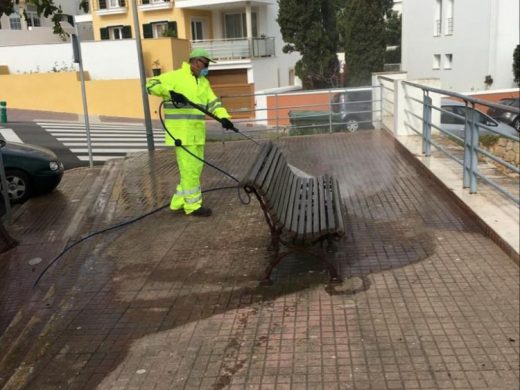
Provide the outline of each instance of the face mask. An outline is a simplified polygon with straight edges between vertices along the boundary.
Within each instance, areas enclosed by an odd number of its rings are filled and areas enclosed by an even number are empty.
[[[203,68],[201,69],[199,74],[202,76],[207,76],[209,72],[209,70],[206,66],[206,68]]]

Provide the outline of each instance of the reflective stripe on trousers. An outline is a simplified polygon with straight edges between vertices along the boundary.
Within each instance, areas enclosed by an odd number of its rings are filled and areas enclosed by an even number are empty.
[[[204,163],[191,155],[181,147],[176,147],[175,150],[177,162],[180,174],[180,182],[177,186],[176,191],[171,200],[170,207],[173,211],[183,209],[188,215],[202,206],[202,196],[200,182],[200,178]],[[183,146],[192,153],[202,159],[204,155],[204,145]]]

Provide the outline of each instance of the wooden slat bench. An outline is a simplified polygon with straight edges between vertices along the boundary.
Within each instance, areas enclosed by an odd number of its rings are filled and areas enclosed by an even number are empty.
[[[271,273],[284,257],[293,252],[304,252],[318,256],[328,267],[331,281],[342,281],[334,266],[328,261],[322,242],[327,241],[329,249],[333,247],[332,240],[341,237],[345,232],[339,188],[337,180],[327,175],[316,177],[302,177],[294,173],[288,164],[280,149],[271,142],[263,144],[256,158],[240,183],[246,192],[254,194],[260,203],[271,232],[271,240],[274,251],[273,258],[265,271],[263,283],[271,283]],[[287,250],[280,252],[280,244],[284,245]],[[320,243],[319,248],[315,250],[316,243]]]

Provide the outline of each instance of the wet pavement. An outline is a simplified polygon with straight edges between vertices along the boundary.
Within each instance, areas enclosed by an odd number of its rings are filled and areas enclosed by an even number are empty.
[[[270,257],[268,228],[256,199],[243,205],[235,188],[205,193],[205,203],[215,214],[206,220],[171,213],[165,207],[179,175],[170,151],[136,154],[92,169],[80,168],[67,171],[59,190],[47,196],[36,198],[17,209],[7,227],[21,245],[0,255],[0,386],[6,389],[478,389],[518,389],[519,380],[519,266],[486,235],[475,219],[405,155],[388,134],[376,130],[344,134],[277,139],[290,164],[310,175],[333,174],[340,182],[348,232],[331,258],[345,280],[342,285],[329,285],[325,267],[313,258],[296,254],[287,257],[273,274],[274,285],[265,287],[258,283]],[[234,176],[241,177],[257,150],[253,142],[208,143],[206,158]],[[145,219],[94,236],[73,247],[53,264],[33,289],[33,284],[53,259],[76,240],[151,212]],[[202,179],[205,190],[233,185],[230,179],[207,167]]]

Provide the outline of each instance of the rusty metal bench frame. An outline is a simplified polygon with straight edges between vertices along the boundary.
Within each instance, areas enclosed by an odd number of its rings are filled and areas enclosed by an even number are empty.
[[[342,281],[333,264],[328,261],[326,252],[323,245],[326,240],[328,245],[328,250],[334,250],[333,240],[342,237],[345,231],[342,213],[342,205],[338,182],[332,177],[326,175],[318,177],[302,177],[293,172],[279,148],[271,142],[266,142],[262,147],[253,163],[242,179],[240,183],[247,193],[252,194],[258,199],[271,233],[271,241],[274,252],[273,257],[264,274],[263,282],[267,284],[271,282],[270,276],[274,268],[288,255],[295,252],[312,254],[322,260],[327,265],[331,282]],[[286,251],[279,250],[281,245],[285,247]],[[320,243],[319,248],[315,249],[316,243]]]

